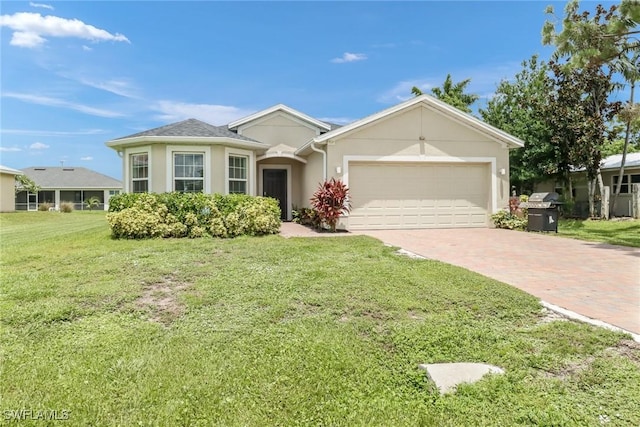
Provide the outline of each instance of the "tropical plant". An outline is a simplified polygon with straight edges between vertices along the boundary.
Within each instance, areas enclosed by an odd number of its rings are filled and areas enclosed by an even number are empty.
[[[22,173],[21,175],[15,175],[15,193],[20,193],[18,192],[26,191],[29,193],[36,193],[40,191],[40,187],[31,179]]]
[[[460,82],[454,84],[450,74],[448,74],[443,84],[442,88],[438,87],[432,88],[432,94],[442,101],[457,108],[462,111],[468,113],[472,112],[470,106],[478,100],[479,95],[463,93],[472,79],[466,79]],[[421,95],[424,93],[418,87],[414,86],[411,91],[416,97]]]
[[[93,196],[86,200],[85,199],[85,204],[90,211],[91,211],[99,206],[101,202],[99,198],[95,196]]]
[[[350,204],[348,199],[349,193],[348,187],[340,180],[336,180],[335,178],[331,178],[331,180],[321,183],[316,191],[310,200],[313,209],[317,212],[317,216],[321,224],[328,226],[331,231],[335,233],[338,220],[342,214],[350,212]]]

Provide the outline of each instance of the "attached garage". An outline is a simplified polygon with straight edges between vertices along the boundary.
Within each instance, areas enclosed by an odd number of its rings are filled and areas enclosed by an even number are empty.
[[[491,165],[487,163],[380,162],[351,162],[348,167],[352,210],[349,216],[349,229],[395,229],[483,227],[488,226],[489,213],[491,209]]]

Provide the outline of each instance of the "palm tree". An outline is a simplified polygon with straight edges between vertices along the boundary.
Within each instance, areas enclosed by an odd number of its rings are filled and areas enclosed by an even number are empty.
[[[464,92],[471,80],[470,78],[454,84],[450,74],[448,73],[442,88],[438,87],[431,89],[432,93],[439,99],[455,107],[464,112],[469,113],[472,111],[470,107],[473,103],[479,99],[479,96],[475,94],[468,94]],[[423,93],[419,88],[414,86],[411,91],[416,97],[422,95]]]

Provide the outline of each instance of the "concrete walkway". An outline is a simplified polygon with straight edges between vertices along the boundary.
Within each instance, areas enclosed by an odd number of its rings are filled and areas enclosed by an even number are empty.
[[[359,231],[351,233],[371,236],[390,244],[429,258],[460,266],[514,286],[547,302],[590,318],[605,322],[636,334],[640,334],[640,249],[587,242],[545,234],[521,232],[495,229],[440,229],[436,230],[381,230]]]

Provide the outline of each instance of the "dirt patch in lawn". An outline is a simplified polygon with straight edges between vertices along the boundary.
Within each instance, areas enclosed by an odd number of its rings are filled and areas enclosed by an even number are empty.
[[[569,319],[564,316],[556,312],[551,310],[544,307],[543,307],[541,311],[541,316],[538,322],[538,324],[545,324],[550,323],[556,321],[566,321]]]
[[[619,342],[616,346],[608,348],[607,350],[620,356],[628,359],[637,366],[640,367],[640,343],[633,340],[626,339]]]
[[[191,283],[178,281],[174,274],[165,276],[159,281],[154,283],[146,284],[140,297],[135,301],[136,305],[149,313],[149,320],[153,322],[161,323],[166,325],[170,324],[173,320],[183,314],[185,309],[184,305],[178,300],[178,293],[191,286]]]

